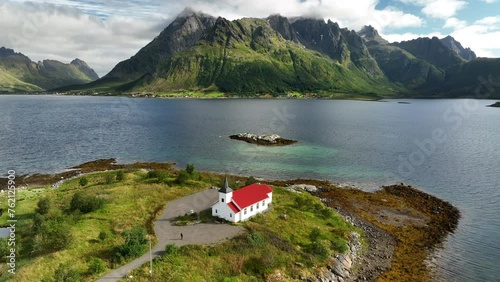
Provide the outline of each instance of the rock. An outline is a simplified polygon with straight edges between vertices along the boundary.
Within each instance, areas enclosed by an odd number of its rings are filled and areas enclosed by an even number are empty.
[[[304,190],[310,193],[314,193],[318,192],[318,188],[317,187],[313,185],[301,184],[296,184],[288,187],[288,188],[293,189],[297,191],[298,190]]]
[[[350,257],[344,254],[340,254],[342,255],[339,255],[338,260],[346,269],[350,269],[352,266],[352,261]]]
[[[238,140],[253,144],[269,146],[281,146],[293,144],[297,142],[296,140],[286,139],[276,134],[264,135],[259,135],[248,133],[240,133],[242,134],[233,135],[229,135],[230,139]]]

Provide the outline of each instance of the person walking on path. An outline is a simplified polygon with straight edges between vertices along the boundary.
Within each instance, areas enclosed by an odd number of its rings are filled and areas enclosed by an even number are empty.
[[[181,233],[180,236],[181,236],[181,240],[183,240],[183,233]]]

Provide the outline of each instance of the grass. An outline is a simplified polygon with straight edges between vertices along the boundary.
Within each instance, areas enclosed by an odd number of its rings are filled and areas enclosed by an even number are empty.
[[[125,180],[109,182],[109,174],[116,175],[117,171],[93,173],[84,176],[89,182],[85,187],[81,187],[79,178],[68,181],[56,190],[48,187],[20,190],[17,197],[16,215],[18,220],[17,230],[17,272],[15,276],[8,275],[5,262],[0,265],[0,281],[57,281],[54,277],[56,272],[61,265],[68,270],[74,270],[79,273],[81,281],[93,281],[104,273],[91,273],[92,264],[97,258],[103,261],[105,270],[115,268],[127,262],[112,263],[113,248],[124,243],[121,232],[137,227],[148,227],[152,222],[152,218],[169,201],[218,185],[221,180],[219,176],[206,173],[196,174],[202,176],[202,180],[188,180],[183,186],[175,184],[176,174],[169,171],[166,178],[158,179],[148,178],[147,172],[139,170],[125,172]],[[352,227],[347,225],[340,217],[332,212],[328,212],[318,199],[307,194],[294,194],[276,186],[273,208],[268,214],[256,217],[250,221],[242,224],[248,229],[256,232],[256,240],[251,240],[245,235],[215,246],[189,246],[181,248],[176,257],[164,257],[155,261],[155,269],[173,281],[220,280],[221,277],[233,277],[235,281],[256,281],[279,272],[288,277],[312,276],[316,266],[325,264],[325,258],[310,252],[311,241],[309,235],[312,229],[318,228],[321,234],[320,243],[328,246],[328,252],[341,252],[345,247],[345,241]],[[34,229],[34,218],[38,200],[43,197],[50,199],[50,209],[47,217],[59,218],[65,224],[71,225],[68,233],[72,238],[71,243],[60,251],[54,251],[49,249],[35,252],[36,233]],[[77,192],[104,199],[105,204],[102,209],[86,214],[68,212],[72,197]],[[6,209],[6,194],[1,194],[0,208]],[[6,225],[7,218],[5,213],[0,218],[0,224]],[[137,270],[135,276],[139,279],[145,270],[141,268]],[[287,214],[287,220],[279,218],[283,214]],[[265,271],[259,269],[262,264],[266,264]],[[101,239],[100,233],[107,233]]]
[[[349,225],[335,213],[327,209],[317,198],[305,193],[301,194],[293,193],[283,188],[274,187],[272,208],[268,213],[259,215],[244,223],[238,223],[247,229],[248,233],[215,246],[196,246],[190,245],[182,247],[173,254],[166,254],[155,260],[153,268],[155,276],[167,281],[273,281],[274,277],[281,276],[281,281],[302,280],[315,277],[317,270],[326,265],[327,259],[332,253],[342,253],[346,247],[346,241],[353,227]],[[325,257],[310,251],[312,243],[310,236],[311,231],[317,228],[319,232],[318,242],[327,246],[329,250]],[[131,273],[134,278],[126,281],[152,281],[149,277],[149,266],[144,266]],[[283,214],[287,215],[286,219],[281,218]]]
[[[111,262],[111,248],[122,244],[123,240],[120,234],[125,230],[138,226],[146,226],[152,215],[169,201],[185,196],[210,187],[210,179],[205,182],[189,181],[181,187],[174,184],[175,175],[168,179],[171,186],[145,179],[146,173],[142,171],[126,172],[126,181],[106,184],[106,175],[114,172],[93,173],[86,176],[90,183],[84,187],[80,186],[79,179],[68,181],[57,190],[49,188],[19,191],[16,214],[18,220],[17,233],[19,254],[18,255],[18,270],[16,275],[12,277],[6,274],[6,264],[0,265],[0,281],[39,281],[43,278],[50,279],[54,276],[54,272],[60,264],[71,263],[72,267],[83,273],[82,281],[92,281],[98,276],[87,274],[90,257],[97,257],[103,259],[109,268],[116,267]],[[49,250],[39,255],[32,255],[33,236],[33,221],[36,205],[40,196],[47,197],[51,200],[51,213],[62,215],[71,225],[70,232],[73,238],[71,244],[63,250],[55,252]],[[103,208],[95,212],[79,215],[69,215],[64,212],[68,209],[72,196],[77,192],[82,192],[86,195],[93,195],[105,199],[105,204]],[[101,243],[98,239],[100,232],[109,233],[108,238]],[[0,224],[6,225],[7,218],[5,213],[0,219]],[[1,199],[0,208],[6,208],[7,200]],[[3,199],[7,196],[2,194]],[[72,221],[73,216],[76,220]]]

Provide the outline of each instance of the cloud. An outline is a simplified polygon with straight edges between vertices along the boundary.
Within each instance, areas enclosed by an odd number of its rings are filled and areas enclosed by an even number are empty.
[[[168,19],[160,18],[133,19],[121,16],[110,17],[105,21],[98,17],[86,14],[77,8],[64,6],[57,6],[53,4],[25,3],[16,3],[8,1],[0,3],[0,25],[3,31],[0,35],[0,46],[5,46],[11,48],[28,56],[35,61],[47,59],[53,59],[68,63],[77,57],[87,62],[101,76],[105,74],[120,61],[128,58],[152,40],[168,23]]]
[[[467,22],[453,17],[446,20],[445,24],[443,27],[443,28],[447,28],[458,29],[463,28],[467,26]]]
[[[299,16],[306,15],[330,19],[337,22],[342,26],[357,30],[366,24],[371,24],[381,31],[387,28],[417,27],[423,25],[423,20],[415,15],[409,14],[392,7],[387,7],[382,10],[376,10],[377,0],[353,0],[346,2],[330,0],[253,0],[130,0],[126,1],[114,0],[5,0],[0,2],[0,25],[3,31],[0,35],[0,46],[4,45],[28,56],[33,60],[54,59],[67,63],[77,57],[84,60],[102,76],[111,70],[117,63],[130,57],[156,37],[169,23],[178,14],[187,6],[215,16],[223,16],[229,19],[235,19],[245,17],[264,17],[277,13],[287,16]]]
[[[456,18],[451,18],[447,20],[444,27],[454,29],[450,34],[465,47],[469,47],[480,57],[500,57],[500,41],[497,39],[500,38],[500,16],[494,17],[486,17],[476,21],[472,24],[468,25],[466,21],[460,20]],[[439,32],[432,32],[434,33],[422,34],[409,33],[399,34],[382,34],[382,36],[391,42],[397,42],[415,39],[421,37],[431,37],[435,36],[439,38],[445,37],[446,35]]]
[[[430,17],[434,18],[443,19],[447,19],[453,17],[459,10],[464,9],[468,2],[461,0],[400,0],[400,2],[407,4],[419,6],[423,6],[422,13]],[[488,0],[486,1],[492,1]]]

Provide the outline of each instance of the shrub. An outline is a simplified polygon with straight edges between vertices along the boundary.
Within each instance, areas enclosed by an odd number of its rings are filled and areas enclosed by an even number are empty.
[[[103,199],[96,196],[85,196],[80,192],[76,192],[72,198],[70,205],[70,211],[74,211],[78,210],[83,213],[89,213],[97,210],[103,207],[104,203]]]
[[[121,258],[135,257],[141,255],[145,250],[146,244],[148,243],[148,239],[146,237],[147,233],[145,228],[141,227],[135,227],[135,228],[123,232],[122,236],[125,240],[124,244],[116,248],[116,252],[114,260],[119,262]]]
[[[261,234],[254,230],[253,230],[247,235],[247,239],[250,244],[254,246],[257,246],[263,244],[265,241],[265,239]]]
[[[186,169],[186,171],[189,175],[193,175],[194,171],[195,171],[194,164],[187,164]]]
[[[107,268],[106,264],[102,259],[94,257],[91,257],[89,261],[89,272],[92,274],[98,274],[104,272]]]
[[[103,231],[101,231],[98,236],[98,239],[101,241],[103,241],[107,239],[108,237],[108,233],[107,233]]]
[[[120,182],[125,180],[126,176],[125,177],[125,172],[121,170],[117,172],[116,177],[116,181]]]
[[[87,186],[89,181],[88,180],[86,177],[82,177],[81,179],[80,177],[79,183],[82,187]]]
[[[109,184],[108,185],[113,183],[116,177],[115,178],[114,174],[107,174],[105,177],[105,184]]]
[[[181,184],[181,185],[186,183],[187,181],[190,177],[190,176],[186,171],[182,170],[179,173],[179,174],[176,179],[176,183]]]
[[[61,264],[56,271],[54,277],[55,281],[62,282],[77,282],[81,281],[81,277],[79,271],[70,267],[69,264]]]
[[[40,199],[37,204],[36,213],[38,213],[42,215],[44,215],[48,213],[50,209],[50,199],[45,197],[45,198]]]
[[[179,251],[179,247],[174,244],[168,244],[167,246],[166,244],[165,250],[165,254],[173,256],[177,255]]]
[[[322,235],[320,229],[316,228],[315,228],[310,232],[309,237],[311,241],[311,242],[315,242],[322,237]]]
[[[166,182],[169,176],[169,175],[166,171],[158,170],[153,170],[148,172],[147,177],[148,178],[152,179],[155,178],[157,179],[159,183],[162,182]]]
[[[254,184],[258,182],[253,176],[251,176],[246,180],[245,185],[246,186],[248,186]]]
[[[243,265],[244,272],[247,274],[251,274],[264,275],[268,267],[262,258],[255,257],[251,257],[245,261]]]
[[[71,243],[73,239],[71,232],[71,225],[65,221],[63,217],[58,217],[47,219],[40,216],[36,231],[36,234],[34,238],[34,251],[42,253],[43,252],[50,252],[55,251],[62,250],[68,247]]]
[[[10,248],[8,245],[8,243],[7,238],[0,238],[0,262],[5,262],[7,261],[7,257],[10,253]]]

